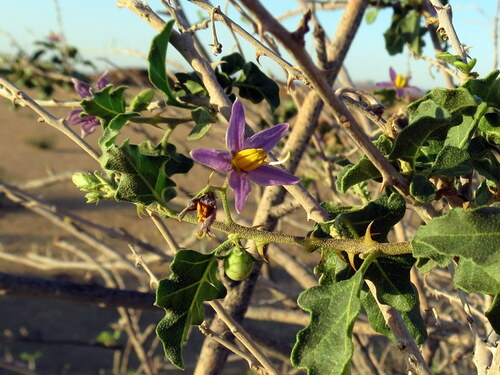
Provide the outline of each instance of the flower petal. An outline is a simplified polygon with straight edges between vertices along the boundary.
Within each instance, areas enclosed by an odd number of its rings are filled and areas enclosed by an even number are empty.
[[[394,88],[395,86],[393,82],[378,82],[380,83],[376,83],[376,86],[384,88]]]
[[[260,148],[265,149],[266,153],[271,151],[288,130],[289,126],[288,124],[282,123],[283,124],[278,124],[272,127],[259,132],[255,134],[251,137],[243,141],[243,149],[252,148]]]
[[[229,150],[233,153],[239,152],[242,148],[244,136],[245,124],[245,118],[244,109],[240,100],[236,100],[232,107],[232,111],[227,130],[226,135],[226,145]]]
[[[196,161],[218,171],[226,172],[234,168],[231,162],[231,153],[227,151],[218,150],[206,148],[202,148],[198,149],[195,149],[190,152],[191,157]]]
[[[266,186],[273,185],[290,185],[298,183],[300,180],[300,178],[293,175],[278,168],[271,166],[267,165],[263,165],[251,171],[247,171],[248,178],[257,184]]]
[[[393,68],[391,66],[389,70],[390,76],[390,78],[393,84],[394,84],[395,80],[396,80],[397,74]]]
[[[109,72],[106,70],[98,79],[96,82],[97,91],[98,90],[100,90],[109,84],[108,76]]]
[[[228,180],[230,188],[234,191],[235,195],[235,207],[238,213],[242,211],[244,207],[247,198],[252,189],[249,181],[246,174],[235,170],[232,170],[228,176]]]
[[[100,123],[95,116],[85,116],[82,118],[81,131],[81,136],[84,137],[94,132],[100,125]]]
[[[73,78],[71,79],[74,85],[74,88],[77,94],[82,98],[87,98],[91,97],[91,95],[90,90],[91,86],[77,79]]]
[[[84,111],[81,109],[75,109],[71,111],[67,117],[67,123],[71,124],[72,125],[77,125],[81,124],[82,120],[81,121],[80,114]]]

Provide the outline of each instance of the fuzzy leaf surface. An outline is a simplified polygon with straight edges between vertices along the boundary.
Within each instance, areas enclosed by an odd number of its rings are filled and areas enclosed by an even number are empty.
[[[357,272],[354,276],[347,280],[336,282],[330,276],[319,286],[308,289],[299,296],[298,305],[311,314],[311,320],[308,326],[297,334],[297,339],[291,355],[292,364],[300,369],[307,369],[307,375],[341,375],[349,373],[349,365],[353,352],[353,344],[351,339],[353,326],[361,309],[360,292],[363,281],[363,276],[361,272]]]
[[[203,302],[225,297],[226,291],[225,287],[217,278],[217,260],[213,254],[204,254],[191,250],[180,250],[176,255],[170,267],[171,273],[169,277],[160,281],[156,293],[155,305],[165,309],[165,316],[157,325],[156,332],[163,345],[166,357],[177,367],[183,369],[182,347],[186,340],[188,331],[191,326],[201,324],[204,319],[205,314]]]
[[[476,209],[466,210],[457,207],[444,215],[433,219],[426,225],[420,226],[412,242],[413,255],[418,258],[429,258],[437,262],[440,266],[446,267],[452,257],[458,257],[473,264],[474,278],[481,281],[493,295],[500,280],[499,268],[500,270],[500,207],[491,207],[480,207]]]

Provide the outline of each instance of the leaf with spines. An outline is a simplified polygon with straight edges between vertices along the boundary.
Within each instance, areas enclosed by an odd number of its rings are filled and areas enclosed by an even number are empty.
[[[177,367],[183,369],[184,363],[182,356],[182,347],[186,340],[189,328],[193,325],[198,325],[203,322],[205,314],[203,302],[225,297],[226,291],[225,287],[217,278],[217,258],[212,254],[204,254],[191,250],[180,250],[176,254],[170,267],[171,273],[167,279],[160,280],[156,293],[155,305],[165,309],[165,316],[157,325],[156,332],[163,345],[166,357]]]

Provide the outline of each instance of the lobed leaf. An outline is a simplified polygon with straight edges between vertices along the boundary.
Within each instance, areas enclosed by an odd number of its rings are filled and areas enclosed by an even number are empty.
[[[493,288],[488,293],[497,293],[496,286],[500,281],[500,275],[498,271],[500,267],[500,207],[480,207],[476,209],[466,210],[459,208],[455,208],[443,216],[435,218],[426,225],[420,226],[412,242],[414,256],[418,258],[430,258],[442,267],[446,267],[452,257],[459,257],[460,261],[464,260],[472,263],[474,267],[474,278],[481,281],[488,288]],[[467,282],[462,279],[457,280],[462,284]]]
[[[114,86],[110,84],[101,90],[93,93],[92,97],[83,99],[80,104],[84,110],[83,114],[85,115],[96,116],[102,119],[107,123],[116,116],[125,112],[126,111],[125,104],[125,98],[124,91],[128,88],[125,86],[112,87]]]
[[[115,197],[118,200],[128,201],[146,205],[156,202],[164,205],[176,196],[175,188],[176,184],[169,177],[176,173],[186,173],[192,166],[192,160],[176,152],[174,145],[168,145],[164,148],[160,147],[153,147],[148,141],[138,145],[129,144],[126,140],[120,147],[112,145],[103,156],[101,163],[106,169],[120,173],[120,179]]]
[[[163,345],[166,357],[177,367],[183,369],[182,347],[186,340],[189,328],[193,325],[200,325],[204,319],[204,309],[203,302],[225,297],[226,291],[225,287],[217,278],[217,258],[212,254],[204,254],[191,250],[180,250],[175,256],[170,268],[172,274],[166,279],[160,280],[156,293],[155,305],[165,309],[165,317],[157,324],[156,332]]]
[[[360,292],[363,280],[362,272],[358,272],[348,280],[337,282],[327,282],[322,285],[308,289],[299,296],[298,305],[311,314],[311,320],[308,326],[297,334],[297,340],[291,355],[292,364],[300,369],[307,369],[307,375],[341,375],[349,373],[349,365],[353,352],[353,344],[351,339],[353,326],[361,309]]]

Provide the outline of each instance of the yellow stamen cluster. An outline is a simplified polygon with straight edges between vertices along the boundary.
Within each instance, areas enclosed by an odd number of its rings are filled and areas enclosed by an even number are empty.
[[[210,216],[211,212],[214,208],[199,201],[196,204],[197,214],[197,218],[198,222],[203,222]]]
[[[232,164],[239,170],[245,171],[249,171],[253,170],[257,168],[263,164],[267,164],[265,160],[267,158],[267,154],[264,149],[260,148],[247,148],[249,149],[244,149],[235,154],[232,159]]]
[[[404,75],[398,74],[397,75],[395,79],[394,84],[396,88],[402,88],[406,87],[408,79],[409,78],[402,76]]]

